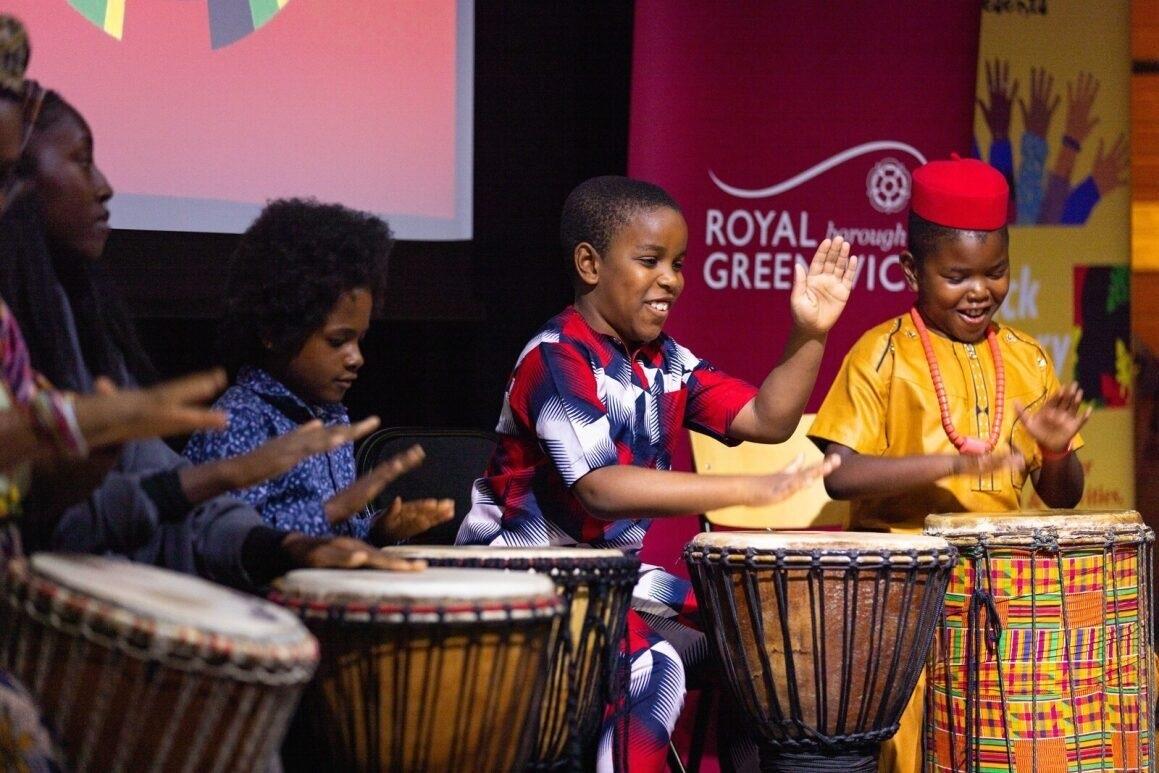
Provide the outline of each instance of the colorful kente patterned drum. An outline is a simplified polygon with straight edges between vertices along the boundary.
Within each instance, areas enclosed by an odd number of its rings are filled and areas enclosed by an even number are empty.
[[[562,604],[547,577],[483,569],[436,568],[416,573],[343,570],[295,570],[276,582],[272,599],[296,611],[320,640],[322,655],[317,677],[305,694],[300,715],[308,741],[295,758],[284,754],[287,769],[362,771],[512,771],[525,765],[530,756],[546,680],[549,654],[562,617]],[[301,754],[321,755],[307,762]]]
[[[777,771],[876,771],[880,743],[894,734],[919,677],[944,598],[946,583],[958,553],[942,539],[917,535],[839,532],[713,532],[698,535],[684,551],[709,634],[729,685],[759,740],[762,769]]]
[[[606,704],[615,703],[623,691],[622,678],[617,669],[619,649],[625,630],[627,614],[641,561],[614,549],[489,547],[406,546],[383,549],[390,555],[410,559],[424,559],[432,566],[488,568],[543,574],[552,580],[563,604],[565,621],[551,657],[551,670],[539,722],[539,732],[529,769],[543,769],[589,767],[594,757],[594,746]]]
[[[957,546],[963,557],[951,579],[944,612],[929,659],[925,720],[926,762],[928,771],[1155,771],[1153,712],[1155,701],[1152,553],[1153,533],[1134,511],[1113,512],[1052,511],[1039,516],[934,515],[927,518],[925,531]]]
[[[0,615],[3,663],[34,695],[62,746],[67,767],[72,770],[119,771],[183,770],[248,771],[265,769],[273,761],[303,687],[313,673],[318,659],[318,644],[292,614],[268,602],[191,577],[148,566],[98,557],[39,553],[27,559],[13,559],[6,567]]]

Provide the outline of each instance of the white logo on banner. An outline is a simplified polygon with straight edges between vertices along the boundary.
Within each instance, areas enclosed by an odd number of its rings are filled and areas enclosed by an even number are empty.
[[[709,252],[702,267],[704,285],[713,290],[763,290],[788,291],[792,287],[794,263],[807,267],[811,251],[822,238],[842,237],[852,245],[860,259],[854,284],[869,290],[895,293],[908,291],[899,256],[907,237],[904,222],[898,221],[887,227],[828,221],[824,229],[810,228],[810,212],[789,209],[755,208],[707,208],[705,212],[705,244]],[[750,190],[732,186],[719,179],[711,169],[707,171],[714,184],[724,193],[744,200],[774,197],[792,189],[845,162],[870,153],[893,151],[907,154],[923,165],[927,158],[913,146],[895,141],[874,141],[852,147],[784,181],[765,188]],[[909,204],[913,181],[906,166],[895,157],[880,158],[866,177],[866,194],[874,209],[884,214],[900,213]]]
[[[874,209],[886,215],[902,211],[907,206],[911,192],[911,175],[903,164],[894,158],[885,158],[874,165],[866,179],[867,196]]]
[[[715,185],[722,191],[738,198],[753,199],[770,197],[778,195],[796,187],[851,159],[870,153],[891,150],[905,152],[912,156],[921,164],[926,164],[926,158],[919,150],[905,143],[887,140],[864,143],[845,150],[784,181],[765,188],[757,189],[745,189],[729,185],[723,181],[710,169],[709,174]],[[908,171],[907,174],[906,172],[908,198]]]

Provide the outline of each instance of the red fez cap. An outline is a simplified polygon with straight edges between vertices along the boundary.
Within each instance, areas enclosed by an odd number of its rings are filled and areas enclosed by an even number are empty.
[[[997,230],[1006,224],[1009,190],[1007,182],[1000,172],[988,164],[976,159],[962,159],[954,152],[949,160],[932,160],[912,173],[913,189],[911,207],[916,214],[937,225],[966,230]]]

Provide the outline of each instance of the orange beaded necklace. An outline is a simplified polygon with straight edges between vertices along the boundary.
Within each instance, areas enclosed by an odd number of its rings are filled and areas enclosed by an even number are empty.
[[[920,337],[938,401],[942,426],[947,436],[961,454],[982,455],[992,452],[999,441],[1004,412],[1005,394],[1005,379],[1004,364],[999,348],[994,325],[990,325],[987,331],[987,339],[995,365],[996,374],[995,409],[989,436],[986,440],[976,437],[965,437],[958,433],[952,422],[944,386],[928,331],[916,307],[911,307],[910,315]]]

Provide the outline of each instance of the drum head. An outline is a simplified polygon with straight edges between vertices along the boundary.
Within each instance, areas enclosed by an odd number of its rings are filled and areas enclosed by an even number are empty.
[[[900,534],[873,532],[794,531],[779,532],[753,531],[725,531],[699,533],[690,543],[690,547],[708,549],[727,549],[733,551],[743,551],[749,548],[760,551],[790,551],[811,552],[815,550],[850,551],[858,550],[873,551],[935,551],[948,549],[948,543],[942,538],[913,534]]]
[[[452,560],[465,559],[469,561],[492,559],[520,561],[545,559],[572,560],[593,560],[597,559],[612,560],[625,557],[620,550],[603,548],[555,547],[520,547],[467,545],[463,546],[419,545],[385,547],[381,550],[391,556],[405,559]]]
[[[1063,510],[1048,510],[1036,515],[1025,511],[1016,514],[1004,513],[960,513],[932,514],[925,519],[925,534],[947,537],[1026,535],[1045,529],[1055,532],[1061,540],[1070,534],[1088,534],[1102,532],[1120,533],[1137,535],[1146,529],[1139,513],[1134,510],[1105,511]]]
[[[397,572],[366,570],[340,570],[308,569],[292,571],[274,584],[285,597],[324,603],[403,604],[420,604],[426,606],[467,602],[486,603],[508,603],[555,597],[554,585],[548,578],[535,574],[511,573],[490,569],[431,568],[421,572]]]
[[[32,574],[68,590],[111,606],[99,610],[100,614],[122,619],[131,624],[134,618],[147,620],[155,635],[164,638],[184,638],[188,629],[234,639],[241,639],[264,644],[295,643],[308,639],[308,634],[294,615],[257,597],[236,592],[197,578],[147,565],[87,555],[36,553],[29,558]]]

